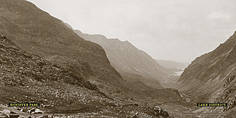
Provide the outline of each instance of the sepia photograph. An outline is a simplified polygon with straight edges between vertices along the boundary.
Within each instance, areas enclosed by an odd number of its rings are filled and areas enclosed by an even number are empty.
[[[0,0],[0,118],[236,118],[236,0],[231,0]]]

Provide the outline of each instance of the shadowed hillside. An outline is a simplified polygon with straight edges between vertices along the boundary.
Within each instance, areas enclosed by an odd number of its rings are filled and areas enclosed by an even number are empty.
[[[140,117],[151,117],[155,116],[152,108],[145,106],[141,106],[137,103],[135,104],[131,101],[117,101],[110,98],[98,90],[96,86],[87,81],[82,77],[76,75],[62,67],[51,63],[38,56],[28,53],[22,50],[18,47],[12,42],[4,36],[0,36],[0,65],[1,63],[0,72],[0,115],[2,118],[2,110],[6,110],[8,109],[15,112],[23,117],[28,117],[33,115],[13,108],[7,107],[1,104],[15,103],[36,102],[41,104],[40,110],[41,109],[47,112],[45,113],[52,114],[56,113],[65,114],[73,114],[77,113],[79,117],[94,117],[92,118],[101,117],[123,117],[134,116],[137,112]]]
[[[77,74],[88,78],[89,76],[94,75],[96,79],[103,80],[115,84],[119,84],[122,79],[120,75],[113,68],[110,64],[107,58],[104,50],[98,45],[94,43],[86,41],[81,38],[77,35],[61,21],[51,16],[47,13],[39,9],[31,3],[23,0],[0,0],[0,32],[4,34],[21,48],[26,51],[32,53],[39,55],[54,63],[57,63],[71,69],[71,70],[76,72]]]
[[[107,55],[102,47],[92,42],[81,39],[86,37],[78,36],[68,25],[44,12],[31,3],[24,0],[0,0],[0,32],[1,36],[0,45],[0,61],[1,65],[0,72],[0,103],[6,104],[10,102],[38,102],[43,104],[43,110],[52,113],[81,113],[83,117],[88,115],[88,117],[128,117],[132,116],[149,117],[160,116],[160,114],[155,114],[153,107],[159,105],[166,108],[166,112],[170,109],[172,104],[177,106],[183,105],[187,106],[188,104],[184,102],[177,89],[164,89],[160,83],[164,81],[167,74],[164,69],[154,60],[144,52],[139,50],[128,42],[122,42],[118,40],[109,40],[110,42],[104,42],[104,45],[117,44],[111,47],[111,52],[107,51]],[[0,110],[6,107],[0,105]],[[97,36],[91,38],[96,40]],[[102,39],[108,40],[104,36]],[[110,64],[108,58],[112,60]]]
[[[199,57],[195,60],[186,68],[184,72],[181,76],[179,80],[179,86],[180,90],[184,92],[188,95],[194,100],[200,102],[223,102],[228,103],[228,107],[223,110],[229,110],[235,108],[236,104],[236,78],[235,80],[236,74],[236,31],[226,42],[222,44],[213,51],[204,55]]]
[[[127,77],[128,76],[131,78],[136,78],[132,75],[137,75],[141,76],[138,78],[144,78],[142,79],[138,79],[148,85],[153,87],[156,88],[161,88],[156,85],[158,85],[158,81],[160,82],[164,82],[167,76],[166,70],[162,67],[150,56],[146,53],[141,50],[138,49],[129,42],[127,41],[121,41],[117,39],[108,39],[104,36],[100,35],[93,35],[85,34],[77,30],[76,33],[80,36],[87,40],[94,42],[102,46],[105,50],[109,60],[110,60],[111,64],[123,77]],[[126,80],[130,80],[128,79],[126,78]],[[131,75],[127,75],[128,74],[129,74]]]
[[[93,97],[87,93],[94,94],[92,95],[97,96],[104,97],[99,92],[96,86],[85,80],[83,77],[75,75],[72,72],[68,71],[61,67],[53,64],[45,60],[38,56],[30,54],[24,51],[23,51],[8,39],[4,37],[0,37],[0,54],[1,52],[0,60],[1,66],[0,70],[1,74],[0,79],[0,103],[8,104],[10,102],[26,102],[24,101],[33,102],[39,102],[42,104],[47,105],[52,107],[56,107],[62,105],[66,106],[66,104],[74,104],[76,103],[85,104],[90,101],[89,97]],[[88,98],[86,101],[80,101],[82,97]]]

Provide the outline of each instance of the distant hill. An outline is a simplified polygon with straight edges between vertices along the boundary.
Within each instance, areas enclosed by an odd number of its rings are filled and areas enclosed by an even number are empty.
[[[179,89],[184,92],[188,95],[194,100],[198,102],[219,102],[228,103],[228,107],[224,109],[226,110],[235,109],[236,104],[236,48],[236,31],[227,41],[222,44],[221,44],[214,50],[213,51],[203,55],[194,60],[184,71],[179,80]]]
[[[186,68],[188,64],[186,63],[177,62],[168,60],[157,60],[157,64],[158,63],[163,67],[167,69],[170,73],[176,72],[184,70],[185,66]]]
[[[109,39],[102,35],[96,35],[98,34],[92,35],[83,33],[77,30],[75,32],[81,37],[87,40],[98,44],[102,46],[105,50],[108,58],[111,63],[111,64],[121,75],[125,76],[129,73],[132,75],[138,75],[143,76],[139,78],[144,78],[143,82],[149,85],[157,87],[156,85],[157,85],[158,81],[162,83],[167,75],[166,70],[156,62],[153,58],[143,51],[138,49],[128,41],[121,41],[117,39]]]

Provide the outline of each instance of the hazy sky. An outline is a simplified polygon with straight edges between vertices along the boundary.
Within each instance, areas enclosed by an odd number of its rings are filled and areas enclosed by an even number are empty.
[[[45,11],[71,25],[75,29],[81,30],[83,32],[93,34],[102,34],[110,38],[117,38],[121,40],[127,40],[133,43],[137,47],[145,51],[155,58],[160,59],[174,60],[184,62],[191,62],[194,58],[214,49],[221,43],[231,36],[236,29],[236,0],[29,0]]]

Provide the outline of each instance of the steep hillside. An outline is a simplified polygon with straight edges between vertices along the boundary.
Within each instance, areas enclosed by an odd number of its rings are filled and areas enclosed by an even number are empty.
[[[102,94],[100,94],[96,86],[91,84],[82,77],[73,74],[72,72],[68,71],[61,67],[53,64],[45,60],[38,56],[30,54],[20,49],[12,42],[4,36],[0,36],[0,76],[0,103],[4,104],[8,104],[10,102],[38,102],[42,104],[47,105],[51,107],[57,107],[61,105],[65,106],[69,104],[85,104],[91,102],[91,99],[96,99],[95,95],[100,98],[104,98]],[[86,100],[81,99],[85,96]],[[96,102],[99,104],[99,101]]]
[[[224,102],[228,103],[228,107],[224,109],[227,110],[234,108],[236,105],[236,78],[235,80],[236,74],[236,31],[226,42],[222,44],[213,51],[202,56],[193,61],[185,70],[183,74],[181,76],[179,80],[180,85],[179,86],[180,90],[181,90],[191,97],[194,100],[198,102],[202,102],[206,101],[211,102]]]
[[[118,84],[123,80],[119,74],[110,64],[107,58],[104,50],[98,45],[92,42],[86,41],[81,38],[69,28],[61,21],[51,16],[47,13],[39,9],[31,3],[24,0],[0,0],[0,32],[6,36],[14,42],[18,46],[22,49],[26,51],[40,56],[55,64],[59,64],[64,67],[69,69],[78,75],[87,78],[91,78],[96,79],[101,82],[116,84],[120,85]]]
[[[129,77],[132,75],[138,75],[143,76],[138,78],[145,78],[145,80],[141,80],[144,82],[149,85],[154,87],[154,86],[158,87],[158,82],[154,80],[157,80],[163,82],[165,78],[167,73],[166,73],[164,68],[159,65],[153,58],[146,53],[138,49],[129,42],[127,41],[121,41],[117,39],[108,39],[104,36],[100,35],[93,35],[85,34],[77,30],[76,33],[81,37],[92,42],[94,42],[102,46],[105,50],[109,60],[110,60],[111,64],[123,77],[130,73],[131,74]]]
[[[19,111],[15,108],[5,106],[10,103],[28,103],[32,102],[40,103],[41,105],[40,109],[44,111],[48,114],[53,114],[57,113],[70,115],[71,114],[77,114],[78,117],[85,117],[94,118],[107,117],[111,118],[124,117],[131,117],[138,113],[138,117],[154,117],[155,115],[151,107],[145,106],[141,106],[133,101],[117,101],[108,97],[100,91],[96,86],[85,80],[83,77],[76,75],[72,72],[60,66],[54,64],[36,55],[31,54],[26,52],[22,50],[17,46],[10,40],[5,36],[1,35],[0,38],[0,117],[4,114],[3,110],[10,110],[15,112],[23,117],[28,117],[33,115],[26,112]],[[30,108],[24,108],[27,109],[32,109]],[[176,94],[175,92],[172,94]]]
[[[1,37],[0,46],[0,75],[0,103],[6,104],[10,102],[38,102],[49,107],[49,112],[68,113],[89,113],[98,117],[127,117],[139,113],[140,117],[150,117],[155,116],[152,107],[158,102],[162,103],[171,102],[180,104],[181,98],[177,90],[169,89],[155,89],[144,86],[142,82],[135,80],[137,86],[132,87],[133,81],[129,82],[123,80],[119,73],[112,67],[102,47],[97,44],[85,40],[80,37],[70,28],[61,21],[44,12],[31,3],[24,0],[0,0],[0,31]],[[158,79],[164,79],[160,75],[164,74],[159,67],[150,57],[143,52],[140,52],[139,55],[143,55],[147,64],[143,63],[134,68],[130,68],[124,71],[129,71],[144,75],[151,80]],[[148,81],[156,87],[161,87],[158,81]],[[139,75],[133,74],[132,78],[143,78]],[[133,64],[132,61],[128,62],[135,66],[140,62],[138,61]],[[137,93],[140,93],[140,99],[137,99]],[[129,50],[133,53],[134,47]],[[126,43],[130,47],[130,43]],[[138,88],[129,90],[131,88]],[[134,57],[132,60],[136,60]],[[147,70],[142,68],[148,68]],[[149,68],[152,63],[153,65]],[[129,54],[128,52],[125,56]]]

